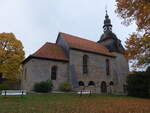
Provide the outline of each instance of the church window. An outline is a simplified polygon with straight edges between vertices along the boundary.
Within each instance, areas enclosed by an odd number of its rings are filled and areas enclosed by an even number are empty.
[[[115,85],[114,84],[112,81],[108,84],[111,86]]]
[[[92,81],[91,80],[88,84],[88,86],[95,86],[95,83]]]
[[[57,72],[57,67],[55,66],[54,65],[51,69],[51,80],[56,80]]]
[[[84,55],[83,58],[83,73],[87,73],[88,72],[88,68],[87,64],[88,60],[88,56],[86,55]]]
[[[110,64],[109,59],[106,59],[106,74],[109,75],[110,73]]]
[[[79,86],[84,86],[84,82],[82,81],[80,81],[78,82]]]
[[[24,73],[24,80],[26,80],[27,72],[27,68],[25,68]]]

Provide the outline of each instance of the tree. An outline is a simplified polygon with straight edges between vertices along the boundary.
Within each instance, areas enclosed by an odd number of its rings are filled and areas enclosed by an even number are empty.
[[[12,33],[0,33],[0,73],[2,73],[7,79],[16,80],[18,77],[20,70],[20,65],[24,58],[25,53],[24,53],[23,49],[23,45],[22,45],[21,41],[17,40],[14,34]]]
[[[150,97],[150,91],[149,93],[150,89],[150,83],[149,85],[150,81],[150,77],[149,75],[150,73],[148,72],[134,72],[136,73],[127,76],[127,88],[128,94],[129,96],[144,97]]]
[[[125,44],[126,50],[126,55],[128,59],[130,59],[135,60],[135,61],[132,66],[135,67],[145,66],[150,64],[150,37],[142,37],[141,35],[134,33],[133,34],[129,36],[131,37],[127,39],[125,43],[126,45]]]
[[[137,28],[137,33],[135,33],[131,34],[129,38],[127,39],[126,44],[127,51],[125,52],[128,54],[126,54],[129,59],[133,59],[137,61],[136,62],[133,66],[139,66],[137,67],[144,65],[142,64],[146,65],[144,66],[149,65],[150,61],[150,0],[116,0],[117,5],[116,14],[117,12],[119,16],[124,19],[123,24],[128,25],[129,25],[134,21],[136,22]]]
[[[122,22],[126,25],[129,25],[134,19],[136,22],[136,24],[138,28],[138,30],[142,30],[143,28],[147,33],[150,29],[150,15],[149,17],[150,13],[150,0],[116,0],[117,6],[116,13],[117,11],[118,15],[124,19],[124,22]]]

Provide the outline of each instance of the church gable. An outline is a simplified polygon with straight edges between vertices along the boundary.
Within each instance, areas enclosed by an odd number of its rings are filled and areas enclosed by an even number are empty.
[[[68,44],[65,40],[61,34],[60,32],[57,37],[56,44],[62,47],[63,51],[64,51],[65,55],[69,57],[69,49],[70,49]]]

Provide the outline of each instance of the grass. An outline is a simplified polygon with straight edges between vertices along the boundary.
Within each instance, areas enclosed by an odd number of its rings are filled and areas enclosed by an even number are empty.
[[[4,97],[0,96],[0,113],[150,113],[150,99],[143,99],[130,97],[122,96],[113,96],[115,95],[109,96],[103,95],[81,96],[74,94],[36,94],[34,95],[27,95],[22,97],[20,96],[10,96]]]

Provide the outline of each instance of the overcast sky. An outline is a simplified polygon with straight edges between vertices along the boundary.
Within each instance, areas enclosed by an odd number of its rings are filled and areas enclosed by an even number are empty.
[[[129,35],[131,33],[136,30],[136,26],[134,24],[128,27],[125,26],[121,24],[122,20],[119,18],[115,12],[116,6],[115,0],[0,0],[0,16],[1,14],[0,23],[0,33],[5,32],[12,32],[16,35],[17,39],[21,40],[23,44],[25,52],[26,52],[26,56],[33,53],[45,43],[47,42],[51,42],[55,43],[55,41],[59,32],[63,32],[85,38],[94,41],[98,41],[100,37],[103,32],[102,28],[105,15],[105,8],[107,4],[107,6],[108,14],[111,19],[113,27],[113,31],[118,37],[122,42],[124,45],[124,42]]]

